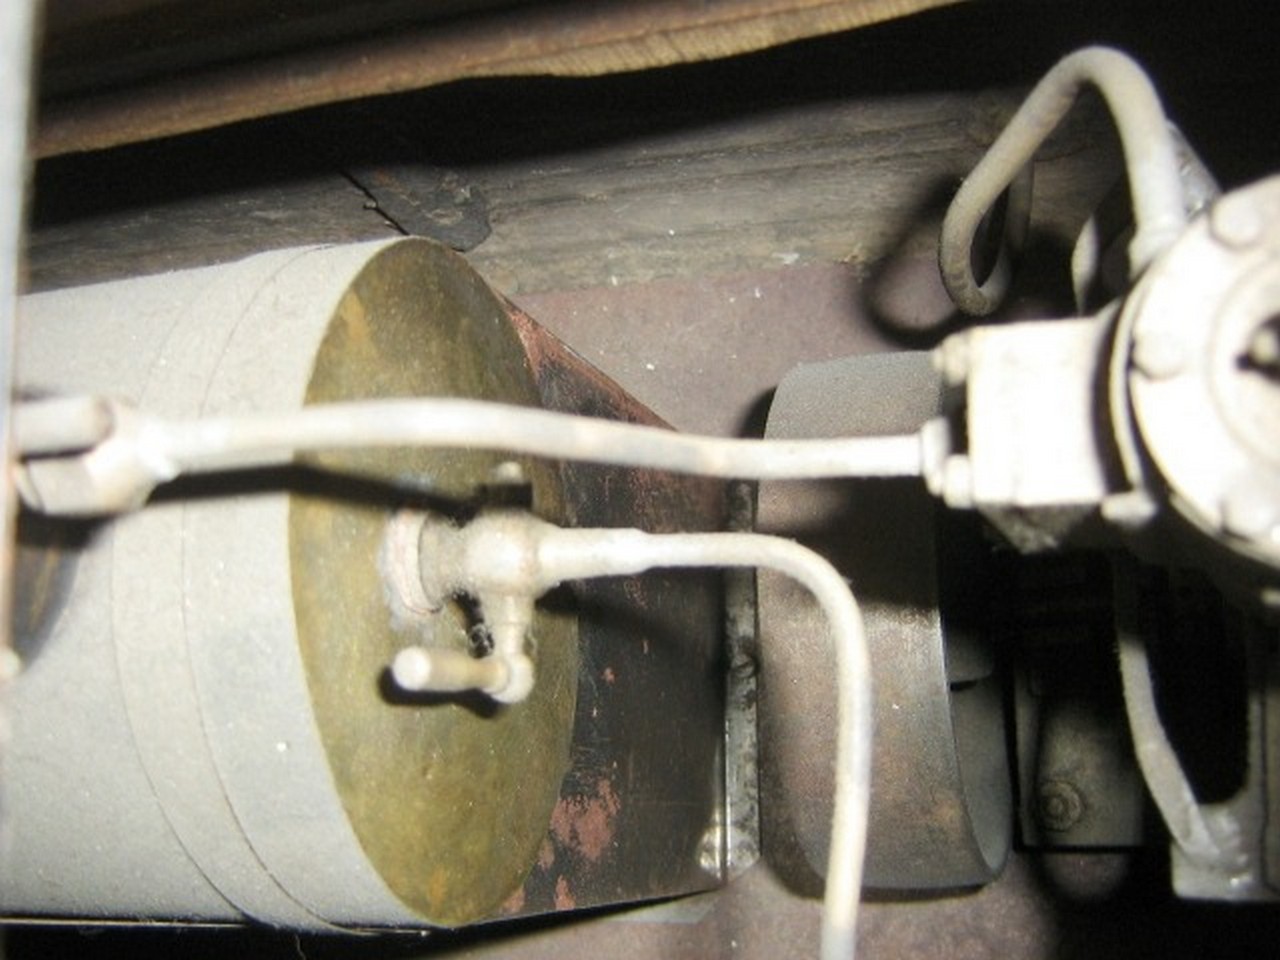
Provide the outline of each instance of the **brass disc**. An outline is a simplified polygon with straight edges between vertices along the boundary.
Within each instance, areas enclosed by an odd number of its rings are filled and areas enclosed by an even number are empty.
[[[290,498],[290,550],[298,636],[319,730],[344,808],[368,857],[393,892],[431,924],[454,926],[490,916],[521,886],[545,835],[568,762],[578,674],[577,626],[571,614],[540,609],[534,627],[537,684],[528,701],[508,707],[478,697],[409,697],[396,693],[384,675],[397,650],[417,642],[468,649],[467,615],[460,607],[415,622],[394,612],[379,567],[388,522],[396,509],[476,505],[495,465],[512,458],[481,452],[399,449],[337,452],[309,459],[304,466],[317,469]],[[312,404],[367,398],[458,395],[533,406],[539,404],[528,362],[500,301],[458,256],[427,241],[407,241],[384,248],[361,272],[337,306],[317,355],[305,402]],[[531,486],[534,513],[558,520],[563,503],[556,472],[543,462],[520,461]]]

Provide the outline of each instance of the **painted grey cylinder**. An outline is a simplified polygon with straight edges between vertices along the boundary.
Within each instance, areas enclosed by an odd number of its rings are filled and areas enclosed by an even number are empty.
[[[369,862],[344,812],[314,719],[303,666],[296,647],[285,493],[269,491],[238,496],[161,501],[94,530],[75,554],[66,597],[13,691],[13,737],[6,758],[8,832],[0,875],[0,912],[7,916],[145,917],[234,922],[248,917],[297,929],[343,926],[421,926],[425,920],[392,893]],[[352,279],[390,243],[277,251],[231,265],[33,296],[21,302],[18,389],[32,393],[109,393],[167,417],[249,413],[298,407],[304,399],[317,347]]]

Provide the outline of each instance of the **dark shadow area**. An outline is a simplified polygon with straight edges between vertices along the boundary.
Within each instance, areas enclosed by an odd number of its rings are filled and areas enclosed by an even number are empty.
[[[413,708],[429,708],[433,706],[458,705],[477,717],[486,718],[495,716],[503,706],[479,690],[452,692],[424,692],[406,691],[395,682],[389,666],[379,674],[376,682],[381,698],[388,704]]]
[[[867,278],[858,290],[865,316],[887,339],[903,348],[916,350],[931,349],[948,336],[977,323],[996,323],[1009,320],[1072,316],[1075,312],[1070,279],[1071,249],[1056,237],[1036,228],[1033,197],[1033,221],[1026,244],[1014,261],[1012,282],[1004,304],[988,317],[972,318],[956,310],[939,277],[936,256],[921,255],[921,249],[936,248],[938,230],[956,189],[955,183],[937,182],[923,191],[921,200],[907,217],[889,255],[871,266]],[[975,249],[976,277],[983,276],[982,264],[992,259],[992,249]],[[1080,221],[1082,225],[1089,212],[1081,208]],[[980,237],[975,247],[984,246]]]
[[[1195,1],[1045,4],[1004,0],[961,4],[844,34],[818,38],[728,59],[590,79],[522,78],[462,81],[424,91],[328,106],[159,141],[48,159],[36,167],[33,219],[36,228],[121,209],[334,173],[368,163],[410,163],[452,168],[581,150],[660,131],[675,131],[805,102],[1029,85],[1061,56],[1082,45],[1103,41],[1129,50],[1149,68],[1175,120],[1227,184],[1257,175],[1275,162],[1277,136],[1259,133],[1280,129],[1280,104],[1252,95],[1258,83],[1274,79],[1277,67],[1264,30],[1250,29],[1259,8],[1240,0],[1215,7],[1212,14]]]
[[[768,419],[769,411],[774,399],[775,389],[768,389],[761,393],[751,404],[741,418],[738,428],[733,435],[740,438],[749,439],[759,439],[764,437]]]
[[[59,615],[71,598],[80,555],[103,529],[104,522],[98,519],[50,517],[24,510],[19,511],[16,524],[13,576],[12,645],[25,664],[33,663],[51,633]]]
[[[1271,906],[1259,904],[1203,903],[1178,900],[1170,893],[1167,855],[1157,831],[1153,831],[1148,848],[1141,850],[1023,854],[1030,862],[1045,898],[1052,902],[1061,936],[1056,955],[1065,958],[1098,958],[1102,960],[1143,960],[1174,957],[1221,958],[1260,957],[1270,953],[1266,946],[1280,938],[1280,913]]]

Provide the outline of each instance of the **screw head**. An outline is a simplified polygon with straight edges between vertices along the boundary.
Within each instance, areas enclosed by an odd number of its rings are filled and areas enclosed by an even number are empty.
[[[1036,802],[1036,812],[1038,820],[1045,829],[1054,832],[1065,832],[1076,825],[1084,814],[1084,802],[1080,793],[1074,785],[1067,781],[1059,779],[1049,779],[1041,782],[1038,788]]]
[[[1234,248],[1245,248],[1259,241],[1262,236],[1265,225],[1261,211],[1257,208],[1255,198],[1244,192],[1226,196],[1213,206],[1210,216],[1210,229],[1216,239]]]
[[[1174,338],[1165,333],[1152,331],[1139,336],[1134,343],[1132,357],[1133,366],[1145,376],[1153,380],[1162,380],[1174,377],[1183,371],[1187,362],[1187,355],[1182,345]]]
[[[1228,492],[1222,503],[1221,525],[1224,531],[1246,539],[1260,539],[1275,538],[1280,528],[1280,501],[1275,492],[1264,488],[1261,484],[1250,482],[1241,482]]]
[[[1142,488],[1108,495],[1101,503],[1101,513],[1106,520],[1125,530],[1135,531],[1144,527],[1154,520],[1159,511],[1159,505],[1150,493]]]
[[[972,362],[972,347],[968,333],[962,332],[947,337],[934,351],[931,358],[933,366],[941,374],[946,385],[954,387],[962,386],[968,378]]]
[[[1265,323],[1259,326],[1250,337],[1245,356],[1251,365],[1256,369],[1269,372],[1273,375],[1280,374],[1280,318],[1272,317]]]

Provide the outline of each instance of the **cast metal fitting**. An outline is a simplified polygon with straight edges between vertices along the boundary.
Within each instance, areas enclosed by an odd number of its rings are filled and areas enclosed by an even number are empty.
[[[493,640],[493,652],[478,658],[460,651],[415,645],[399,652],[391,667],[392,678],[404,690],[418,692],[453,692],[478,689],[502,703],[522,702],[532,690],[536,672],[529,652],[536,599],[564,581],[601,574],[640,571],[617,570],[609,558],[626,554],[628,538],[644,536],[635,530],[564,530],[517,509],[487,510],[463,527],[439,519],[424,519],[416,538],[397,537],[391,549],[412,551],[412,556],[391,558],[390,568],[417,569],[417,584],[407,584],[393,575],[391,584],[407,607],[425,605],[438,611],[450,598],[471,597]],[[421,594],[411,588],[420,584]]]

